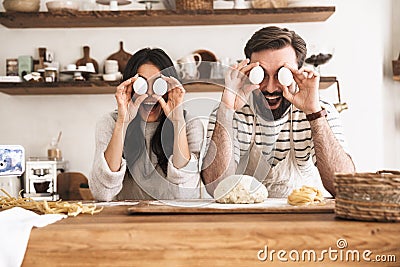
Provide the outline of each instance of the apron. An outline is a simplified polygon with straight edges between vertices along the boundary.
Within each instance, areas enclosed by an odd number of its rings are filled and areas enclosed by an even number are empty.
[[[157,158],[155,154],[151,152],[150,143],[151,136],[145,139],[145,149],[135,163],[129,163],[127,159],[127,170],[124,177],[122,189],[116,197],[119,200],[133,199],[142,200],[149,200],[160,199],[164,200],[182,198],[200,198],[200,192],[199,187],[191,188],[175,184],[167,180],[164,173],[161,168],[157,163]],[[141,127],[144,129],[145,125]]]
[[[274,198],[281,198],[286,197],[295,189],[305,185],[316,187],[322,192],[324,196],[332,196],[324,189],[318,170],[312,161],[311,157],[306,166],[300,169],[295,155],[293,136],[292,105],[289,113],[290,119],[290,130],[289,134],[290,138],[290,150],[285,158],[272,167],[262,152],[262,148],[256,145],[255,141],[257,115],[254,115],[253,128],[250,146],[247,153],[241,157],[240,161],[237,168],[237,174],[244,174],[252,176],[265,185],[268,191],[269,197]]]

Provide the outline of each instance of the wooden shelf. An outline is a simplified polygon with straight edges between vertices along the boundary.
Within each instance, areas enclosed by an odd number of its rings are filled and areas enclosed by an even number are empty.
[[[396,75],[398,76],[393,76],[393,80],[398,81],[400,81],[400,75]]]
[[[177,11],[167,10],[159,10],[141,11],[137,10],[127,11],[67,11],[54,13],[48,12],[32,12],[28,13],[18,12],[0,12],[0,23],[9,28],[68,28],[91,27],[129,27],[152,26],[178,26],[201,25],[219,25],[242,24],[258,24],[281,23],[310,22],[326,21],[335,11],[335,6],[327,6],[325,7],[297,7],[261,9],[227,9],[205,10],[181,10]]]
[[[28,82],[18,83],[0,83],[0,92],[10,95],[59,95],[82,94],[114,94],[117,86],[119,82],[110,82],[98,81],[94,82],[90,81],[86,81],[82,82],[71,82],[43,83],[33,83]],[[186,91],[190,93],[201,92],[222,92],[223,88],[223,79],[219,80],[203,80],[194,82],[186,81],[183,82]],[[320,89],[326,89],[338,81],[335,77],[321,77],[320,84]]]
[[[100,81],[98,82],[64,82],[48,83],[42,82],[38,83],[34,82],[10,83],[0,83],[0,92],[11,95],[55,95],[78,94],[111,94],[115,92],[115,87],[119,84],[116,82],[109,83],[107,82]]]

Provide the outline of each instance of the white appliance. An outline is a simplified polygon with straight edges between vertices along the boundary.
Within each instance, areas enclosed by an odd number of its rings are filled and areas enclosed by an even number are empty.
[[[4,192],[0,190],[0,196],[4,196],[7,194],[5,192],[13,197],[18,197],[21,189],[21,177],[25,170],[25,151],[23,147],[19,145],[0,145],[0,189],[4,189]]]
[[[29,197],[35,200],[44,200],[55,201],[59,199],[58,189],[57,182],[57,175],[61,172],[65,172],[67,161],[51,160],[47,158],[34,157],[30,157],[26,162],[26,167],[24,189],[24,197]]]

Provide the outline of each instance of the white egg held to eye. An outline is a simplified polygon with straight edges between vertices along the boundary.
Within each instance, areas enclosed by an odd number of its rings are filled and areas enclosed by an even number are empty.
[[[168,85],[166,81],[164,79],[160,78],[157,78],[153,85],[153,89],[154,93],[160,96],[162,96],[167,93],[168,89]]]
[[[293,75],[289,69],[285,67],[281,67],[279,71],[278,72],[278,79],[281,84],[285,86],[290,86],[293,82]]]
[[[134,92],[140,95],[146,94],[148,88],[147,81],[142,77],[138,77],[136,81],[134,82],[133,86]]]
[[[256,66],[250,71],[249,75],[249,79],[252,84],[259,84],[263,81],[264,77],[264,71],[262,67],[260,66]]]

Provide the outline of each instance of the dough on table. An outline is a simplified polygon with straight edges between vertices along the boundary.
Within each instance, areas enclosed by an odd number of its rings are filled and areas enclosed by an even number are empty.
[[[251,176],[245,175],[232,175],[225,178],[219,183],[214,192],[214,197],[218,203],[235,204],[243,204],[258,203],[262,202],[268,198],[268,192],[265,186],[261,183],[255,178]]]

